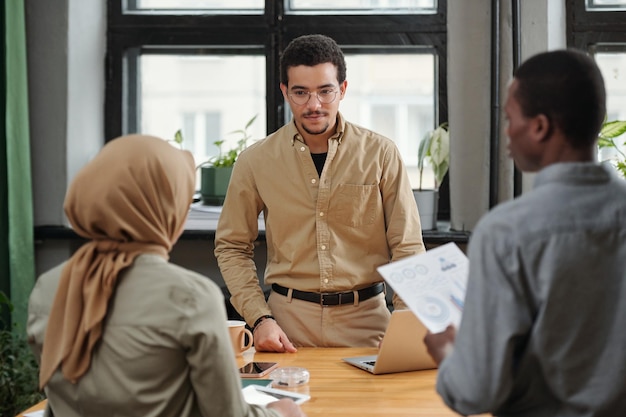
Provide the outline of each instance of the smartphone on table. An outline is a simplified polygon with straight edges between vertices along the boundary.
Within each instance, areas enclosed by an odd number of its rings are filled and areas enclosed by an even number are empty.
[[[278,362],[251,362],[239,368],[239,373],[241,377],[252,378],[258,378],[262,377],[266,375],[278,367]]]

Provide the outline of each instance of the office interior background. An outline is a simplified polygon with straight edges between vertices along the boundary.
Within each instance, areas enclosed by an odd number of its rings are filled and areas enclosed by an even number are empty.
[[[201,161],[218,153],[214,140],[235,138],[228,133],[241,128],[254,114],[258,116],[250,131],[257,140],[289,121],[290,115],[279,88],[278,64],[280,51],[297,35],[319,32],[333,37],[346,53],[348,90],[340,109],[347,119],[387,135],[398,144],[415,188],[417,183],[417,146],[424,134],[444,121],[450,122],[451,166],[442,188],[439,217],[451,232],[470,233],[479,218],[495,205],[522,193],[532,187],[532,174],[518,173],[507,156],[503,102],[513,69],[533,53],[572,46],[592,53],[603,70],[608,89],[608,118],[626,120],[626,0],[214,0],[25,0],[25,5],[36,266],[37,275],[68,258],[81,241],[56,230],[69,227],[62,208],[65,191],[73,176],[106,142],[122,134],[139,132],[171,139],[178,128],[183,130],[185,145]],[[210,239],[181,239],[172,252],[172,261],[206,275],[221,283]],[[263,255],[257,260],[262,272]]]

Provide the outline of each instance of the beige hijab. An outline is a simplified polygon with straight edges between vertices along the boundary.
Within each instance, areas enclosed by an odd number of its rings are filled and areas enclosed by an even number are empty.
[[[193,157],[189,152],[178,150],[164,140],[150,136],[128,135],[108,142],[94,159],[77,174],[70,186],[65,199],[64,210],[75,232],[88,240],[69,260],[63,270],[50,314],[44,341],[40,371],[40,387],[44,387],[59,365],[65,378],[75,383],[89,368],[93,349],[101,336],[109,302],[121,271],[132,264],[135,258],[142,253],[153,253],[168,259],[168,255],[183,229],[195,188],[195,171]]]

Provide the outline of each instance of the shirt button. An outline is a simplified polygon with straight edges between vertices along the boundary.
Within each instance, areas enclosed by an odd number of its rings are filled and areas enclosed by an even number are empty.
[[[305,147],[303,145],[300,149],[300,151],[304,152],[305,151]]]
[[[328,283],[330,281],[328,279],[324,279],[324,283]]]
[[[324,250],[326,250],[326,246],[325,245],[321,245],[321,249]]]
[[[320,212],[319,216],[320,214],[320,217],[322,217],[324,216],[324,212]]]
[[[316,179],[311,179],[311,183],[314,184],[317,182]]]

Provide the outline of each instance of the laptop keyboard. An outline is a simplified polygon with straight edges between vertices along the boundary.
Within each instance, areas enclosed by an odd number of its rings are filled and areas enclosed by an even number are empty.
[[[373,366],[374,366],[376,362],[375,360],[373,361],[365,361],[364,363],[368,365]]]

